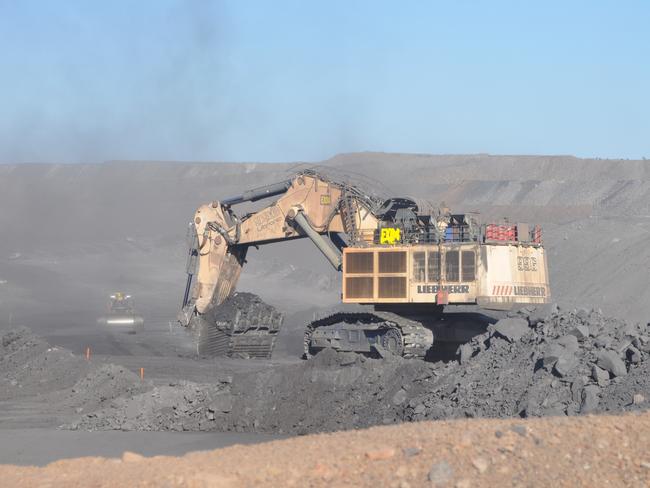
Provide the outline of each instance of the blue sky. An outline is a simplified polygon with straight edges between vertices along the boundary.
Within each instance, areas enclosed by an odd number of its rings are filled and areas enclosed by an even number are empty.
[[[190,1],[152,0],[111,2],[0,0],[0,162],[89,162],[117,159],[268,161],[322,160],[341,152],[370,151],[432,153],[571,154],[586,157],[650,158],[650,1],[392,1]]]

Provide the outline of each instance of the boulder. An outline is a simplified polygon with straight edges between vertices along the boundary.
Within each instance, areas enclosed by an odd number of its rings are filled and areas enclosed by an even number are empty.
[[[556,303],[551,303],[542,305],[534,309],[528,316],[528,320],[531,326],[534,326],[555,314],[558,312],[558,307]]]
[[[625,364],[615,352],[610,350],[605,350],[599,352],[597,356],[597,365],[607,371],[614,376],[624,376],[627,374],[627,370]]]
[[[589,385],[584,388],[582,395],[582,400],[580,408],[580,414],[590,413],[594,411],[598,405],[599,401],[599,394],[600,390],[598,386],[594,385]]]
[[[603,369],[596,365],[593,365],[591,373],[592,379],[600,386],[606,385],[610,378],[609,372]]]
[[[530,331],[528,323],[525,319],[519,318],[507,318],[499,320],[499,321],[491,327],[495,334],[507,340],[512,343],[518,341]]]
[[[578,363],[578,361],[573,354],[566,351],[563,355],[558,358],[554,365],[553,369],[556,374],[561,377],[566,377],[574,370]]]

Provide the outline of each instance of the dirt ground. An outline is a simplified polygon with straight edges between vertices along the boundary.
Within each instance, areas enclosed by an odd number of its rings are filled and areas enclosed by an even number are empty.
[[[52,486],[86,487],[151,486],[205,487],[276,486],[383,486],[401,488],[428,486],[472,487],[477,486],[613,486],[646,487],[650,482],[650,413],[620,416],[589,416],[578,418],[552,418],[528,420],[474,420],[420,423],[300,437],[249,446],[234,446],[213,451],[192,453],[179,458],[161,456],[148,458],[127,451],[119,458],[84,458],[54,462],[44,468],[0,466],[0,478],[5,486],[39,487]]]

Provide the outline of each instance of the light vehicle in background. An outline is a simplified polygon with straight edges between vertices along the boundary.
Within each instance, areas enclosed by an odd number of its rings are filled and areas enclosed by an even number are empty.
[[[132,296],[121,292],[117,292],[110,296],[107,306],[107,314],[98,319],[98,325],[120,328],[136,333],[144,331],[144,318],[136,313],[134,302]]]

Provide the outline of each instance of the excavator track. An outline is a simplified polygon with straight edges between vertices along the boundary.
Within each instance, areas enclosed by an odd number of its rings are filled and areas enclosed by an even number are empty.
[[[306,328],[304,339],[305,358],[309,358],[322,349],[328,347],[343,351],[351,351],[369,355],[392,353],[410,359],[424,359],[433,342],[433,332],[419,322],[411,320],[391,312],[340,312],[312,322]],[[401,345],[395,342],[401,339]]]

